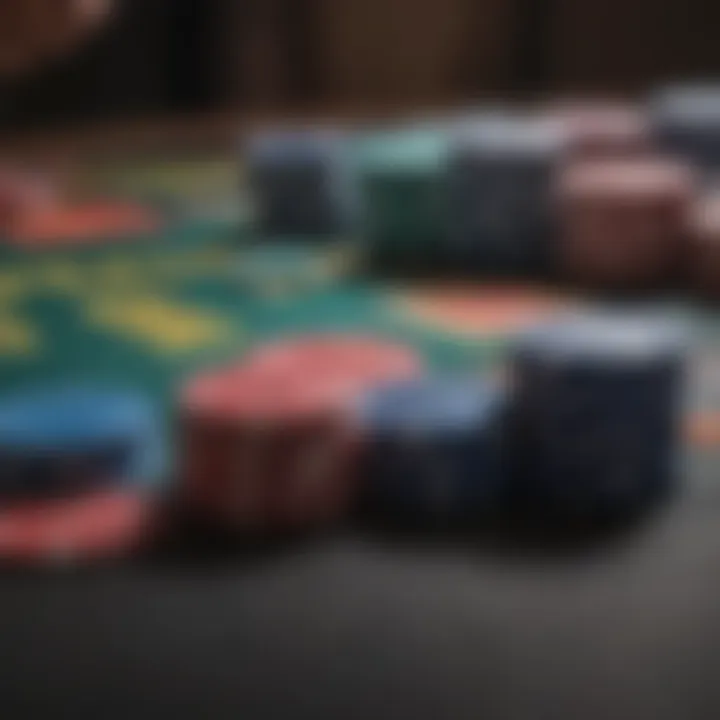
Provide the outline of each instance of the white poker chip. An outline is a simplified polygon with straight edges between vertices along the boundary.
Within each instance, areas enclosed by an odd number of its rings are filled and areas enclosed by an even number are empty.
[[[620,308],[613,311],[568,314],[549,323],[532,329],[518,338],[516,347],[521,351],[547,361],[584,360],[603,362],[644,362],[682,355],[689,339],[687,329],[678,321],[661,318],[653,315],[637,314]]]
[[[670,87],[659,93],[651,104],[653,114],[663,122],[678,122],[690,125],[702,126],[709,123],[714,124],[720,121],[720,85],[711,83]]]

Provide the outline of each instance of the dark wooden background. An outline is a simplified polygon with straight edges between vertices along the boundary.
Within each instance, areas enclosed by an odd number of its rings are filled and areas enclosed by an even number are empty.
[[[89,44],[61,63],[3,88],[2,120],[6,125],[41,126],[112,117],[159,115],[170,112],[230,109],[291,112],[319,107],[392,105],[411,106],[505,94],[521,96],[579,92],[634,93],[667,79],[710,77],[720,73],[720,45],[715,38],[720,22],[720,4],[715,0],[120,0],[116,19]]]

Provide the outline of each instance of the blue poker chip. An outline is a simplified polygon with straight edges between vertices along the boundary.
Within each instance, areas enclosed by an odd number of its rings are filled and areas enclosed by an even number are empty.
[[[105,389],[66,387],[19,392],[0,400],[0,495],[62,494],[76,488],[90,488],[105,484],[144,484],[155,480],[163,462],[163,445],[158,423],[153,408],[145,398],[135,394]]]
[[[269,165],[284,165],[289,161],[300,163],[305,162],[314,163],[320,154],[331,152],[339,153],[343,150],[346,140],[344,134],[336,130],[319,128],[269,128],[251,135],[244,143],[244,150],[246,154],[246,159],[251,163],[261,163]]]
[[[505,401],[500,390],[475,379],[466,378],[425,378],[377,388],[365,397],[359,406],[359,419],[365,441],[365,473],[369,501],[380,511],[400,511],[410,518],[471,516],[493,507],[500,494],[503,478],[501,419]]]
[[[720,85],[716,83],[683,85],[666,87],[658,93],[651,101],[651,111],[662,121],[669,123],[680,123],[690,127],[699,128],[717,125],[720,115]]]
[[[363,399],[360,408],[360,416],[364,425],[372,430],[373,434],[405,433],[425,437],[472,432],[486,424],[488,418],[494,415],[503,399],[497,391],[478,379],[438,378],[425,378],[378,388]]]
[[[249,184],[254,202],[257,228],[266,236],[297,236],[342,234],[351,230],[357,210],[357,199],[349,155],[349,147],[344,134],[334,129],[268,129],[250,137],[244,147]]]
[[[558,153],[562,150],[563,140],[561,129],[558,124],[549,120],[533,118],[510,113],[506,114],[495,113],[458,125],[452,139],[452,146],[480,156],[530,159],[535,158],[556,158]]]
[[[656,94],[650,103],[650,116],[655,135],[663,149],[691,161],[700,168],[709,171],[716,171],[720,165],[720,83],[698,83],[694,84],[667,87]]]
[[[562,136],[555,123],[536,121],[511,116],[506,118],[488,118],[466,127],[453,134],[450,144],[447,175],[448,229],[447,250],[460,267],[470,266],[481,272],[508,274],[540,273],[547,268],[550,252],[553,214],[550,193],[550,180],[562,147]]]

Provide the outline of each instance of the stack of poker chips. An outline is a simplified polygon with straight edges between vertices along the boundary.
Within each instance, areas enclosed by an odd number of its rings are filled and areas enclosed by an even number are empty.
[[[559,228],[557,258],[562,274],[572,282],[608,289],[632,290],[666,287],[677,279],[677,273],[687,251],[687,223],[694,187],[693,176],[689,168],[676,162],[654,158],[581,160],[563,168],[557,181],[556,196]]]
[[[0,405],[0,558],[7,561],[80,561],[121,554],[135,548],[149,531],[153,505],[152,488],[163,469],[163,448],[159,427],[152,409],[142,397],[124,391],[73,386],[58,388],[37,389],[5,398]]]
[[[546,271],[549,259],[552,222],[549,187],[552,173],[557,161],[562,138],[556,123],[516,116],[490,116],[471,123],[454,133],[450,143],[447,174],[448,224],[447,252],[455,269],[483,274],[542,275]]]
[[[342,132],[322,129],[272,129],[250,136],[245,147],[245,157],[249,184],[253,201],[257,231],[266,236],[305,237],[332,236],[350,232],[355,221],[357,204],[346,140]]]
[[[650,116],[654,132],[659,144],[664,150],[689,162],[701,170],[710,173],[716,173],[720,168],[720,85],[714,84],[704,85],[685,85],[666,88],[657,93],[650,103]]]
[[[528,332],[518,338],[512,352],[513,397],[511,442],[515,464],[514,494],[521,504],[543,513],[581,519],[616,517],[632,514],[665,497],[673,490],[681,434],[679,424],[683,374],[683,340],[676,327],[654,318],[638,317],[620,311],[563,317]]]
[[[409,347],[378,338],[338,334],[306,335],[261,345],[237,364],[199,374],[184,387],[180,396],[181,456],[179,464],[182,493],[189,512],[217,527],[258,537],[318,529],[340,521],[364,497],[366,506],[404,521],[480,522],[496,510],[534,509],[542,516],[589,520],[622,517],[650,508],[674,488],[675,463],[680,441],[681,396],[684,370],[684,340],[675,325],[623,309],[561,315],[520,333],[510,346],[508,384],[488,378],[426,374],[422,359]]]
[[[253,134],[245,145],[247,173],[255,207],[259,238],[313,239],[352,235],[358,230],[372,269],[411,272],[417,270],[477,276],[564,276],[580,283],[612,290],[672,286],[676,278],[668,278],[667,266],[683,261],[670,257],[671,235],[678,239],[678,215],[688,212],[688,199],[695,183],[681,177],[680,163],[686,163],[700,180],[720,168],[720,88],[717,84],[674,86],[657,93],[646,108],[627,102],[587,99],[559,100],[529,112],[501,104],[415,117],[374,129],[364,128],[350,132],[318,127],[274,128]],[[551,178],[560,172],[560,203],[554,202],[557,185]]]
[[[247,532],[287,531],[333,519],[344,509],[351,482],[352,462],[352,438],[350,429],[334,403],[300,384],[254,372],[246,368],[229,368],[197,378],[184,393],[181,406],[183,495],[201,519],[210,519],[220,526]]]
[[[358,139],[355,149],[355,162],[362,214],[361,225],[368,262],[374,268],[422,269],[434,266],[440,260],[445,227],[446,210],[443,190],[446,141],[444,134],[438,127],[422,125],[405,129],[390,129],[364,135]]]
[[[359,479],[356,460],[359,446],[353,410],[361,394],[378,384],[413,377],[420,372],[421,362],[411,349],[370,338],[337,336],[312,336],[263,346],[240,364],[200,374],[183,389],[180,404],[182,435],[182,492],[186,505],[196,517],[230,530],[258,534],[296,532],[326,525],[342,518],[353,504]]]
[[[500,390],[476,378],[431,377],[380,386],[366,395],[359,411],[365,452],[363,468],[369,503],[376,509],[398,513],[406,517],[451,520],[476,518],[497,506],[503,491],[503,466],[502,421],[504,410],[504,395]]]

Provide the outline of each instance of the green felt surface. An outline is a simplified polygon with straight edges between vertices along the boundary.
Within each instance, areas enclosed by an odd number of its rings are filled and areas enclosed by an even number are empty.
[[[177,165],[166,171],[135,166],[115,174],[117,193],[155,198],[160,188],[168,200],[168,226],[159,236],[87,249],[25,253],[7,249],[0,253],[0,393],[31,385],[61,382],[103,381],[149,393],[163,410],[171,438],[173,399],[182,380],[201,369],[241,358],[253,345],[282,335],[313,331],[356,332],[390,338],[416,346],[431,367],[485,373],[501,363],[503,332],[466,332],[451,325],[423,322],[400,308],[405,288],[392,283],[362,279],[353,274],[353,248],[346,243],[286,242],[273,246],[249,242],[246,214],[228,212],[233,194],[233,176],[212,164],[213,173],[226,179],[213,187],[217,198],[224,196],[224,202],[203,204],[207,190],[202,181],[202,169],[186,165],[182,169],[191,179],[179,177]],[[703,316],[685,306],[668,308],[692,321],[704,366],[702,390],[692,386],[690,405],[720,407],[713,349],[720,333],[712,312]],[[133,193],[132,172],[137,172],[138,182]],[[193,188],[200,188],[200,199],[193,197]]]

